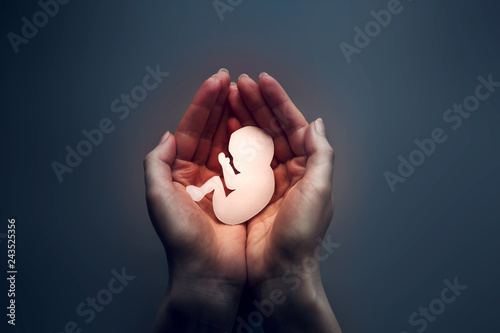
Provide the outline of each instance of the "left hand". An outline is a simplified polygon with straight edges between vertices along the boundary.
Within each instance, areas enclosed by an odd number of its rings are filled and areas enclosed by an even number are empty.
[[[241,292],[246,282],[246,265],[245,256],[246,228],[245,224],[231,226],[219,222],[215,216],[212,208],[211,195],[206,196],[197,205],[184,188],[188,185],[200,185],[219,173],[220,167],[216,159],[221,151],[227,151],[227,126],[228,110],[224,108],[227,97],[230,79],[229,74],[220,70],[216,75],[206,80],[199,90],[181,121],[174,135],[167,133],[157,147],[147,155],[144,162],[147,200],[150,217],[167,254],[169,269],[169,282],[167,294],[158,313],[155,329],[159,331],[170,329],[177,331],[205,331],[204,325],[229,328],[237,311]]]

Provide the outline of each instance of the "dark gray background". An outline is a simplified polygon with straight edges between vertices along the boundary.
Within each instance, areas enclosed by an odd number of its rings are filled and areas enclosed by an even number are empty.
[[[204,79],[223,67],[228,68],[234,81],[243,72],[255,78],[264,70],[278,79],[309,122],[322,116],[336,153],[334,181],[337,210],[328,234],[342,246],[321,266],[326,291],[344,332],[418,332],[408,321],[409,315],[439,296],[446,278],[469,286],[425,331],[430,332],[498,332],[499,269],[498,264],[500,158],[498,154],[500,88],[455,131],[441,119],[445,110],[474,92],[479,74],[500,81],[500,7],[497,1],[449,1],[401,0],[404,10],[347,65],[338,43],[353,41],[355,27],[372,20],[368,12],[387,8],[387,1],[244,1],[220,20],[210,1],[72,1],[60,7],[58,14],[15,54],[6,36],[10,32],[20,34],[23,15],[29,18],[40,9],[36,1],[2,1],[1,87],[2,131],[2,218],[0,233],[7,233],[7,218],[17,218],[17,325],[8,332],[61,332],[67,321],[76,321],[84,332],[148,332],[168,279],[164,251],[150,223],[145,205],[142,160],[166,130],[174,131],[189,102]],[[386,170],[396,172],[399,154],[406,156],[415,148],[413,140],[427,138],[433,128],[442,127],[449,137],[393,194],[382,176]],[[64,162],[66,145],[74,147],[83,137],[80,131],[94,129],[102,118],[110,118],[117,128],[60,183],[51,168],[52,161]],[[141,83],[147,67],[157,65],[171,74],[123,122],[109,109],[112,101]],[[113,268],[137,277],[88,325],[74,311],[78,304],[107,286]],[[0,237],[0,258],[6,262],[6,241]],[[2,277],[2,309],[6,307],[6,283]],[[7,321],[2,310],[2,326]]]

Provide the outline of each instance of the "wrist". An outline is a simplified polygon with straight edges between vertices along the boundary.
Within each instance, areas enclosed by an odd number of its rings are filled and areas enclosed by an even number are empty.
[[[283,272],[280,277],[268,279],[260,283],[253,288],[256,298],[255,306],[253,312],[258,311],[263,319],[263,325],[265,329],[275,332],[326,332],[337,333],[341,332],[325,293],[319,271],[308,273],[291,269]],[[256,323],[251,321],[260,316],[255,314],[245,319],[245,323],[251,325]]]
[[[284,308],[289,307],[295,307],[305,305],[312,303],[325,293],[324,291],[319,272],[316,274],[298,274],[296,270],[291,269],[283,272],[281,276],[265,280],[254,286],[253,290],[257,300],[261,302],[266,300],[270,300],[277,305]]]
[[[170,281],[167,291],[157,316],[155,324],[154,332],[174,331],[185,332],[230,332],[237,313],[242,290],[240,286],[228,282],[215,279],[208,279],[202,278],[195,280],[186,279],[181,281],[177,280]]]
[[[184,303],[191,304],[197,304],[200,306],[211,306],[222,309],[225,308],[233,308],[238,306],[242,291],[244,286],[238,282],[229,281],[216,278],[207,278],[203,277],[192,279],[186,278],[178,279],[174,277],[169,282],[167,297],[172,302],[180,305]]]

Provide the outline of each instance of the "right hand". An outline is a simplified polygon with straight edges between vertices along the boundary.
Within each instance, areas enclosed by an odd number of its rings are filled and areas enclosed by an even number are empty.
[[[229,97],[230,104],[240,123],[232,125],[232,130],[236,130],[239,126],[257,126],[266,130],[273,136],[275,151],[274,171],[275,179],[275,192],[269,204],[258,214],[247,222],[247,238],[246,251],[248,282],[257,296],[259,302],[273,300],[273,291],[280,290],[286,300],[282,305],[275,305],[273,315],[265,322],[273,332],[341,332],[324,292],[319,269],[319,260],[316,259],[316,269],[304,270],[304,262],[317,258],[318,240],[322,239],[330,223],[333,213],[333,202],[332,179],[334,152],[327,140],[323,121],[319,120],[309,123],[291,101],[287,94],[275,79],[266,74],[260,77],[258,85],[249,76],[241,76],[236,87],[232,85]]]

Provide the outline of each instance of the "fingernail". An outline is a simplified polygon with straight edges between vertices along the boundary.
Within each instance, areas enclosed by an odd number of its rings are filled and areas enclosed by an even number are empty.
[[[261,72],[259,75],[259,79],[260,78],[265,75],[269,75],[269,74],[265,72]]]
[[[248,75],[246,74],[242,74],[238,77],[238,81],[239,80],[244,77],[248,77]]]
[[[224,68],[220,68],[219,71],[221,71],[225,72],[229,74],[229,73],[228,69]]]
[[[315,129],[318,134],[324,137],[326,137],[325,127],[322,118],[318,118],[315,122]]]
[[[234,90],[235,90],[239,89],[237,88],[237,84],[235,82],[231,82],[230,84],[230,88]]]
[[[161,144],[167,141],[168,137],[169,138],[171,134],[168,130],[162,137],[159,143],[160,144]]]
[[[215,77],[219,79],[220,81],[221,79],[221,77],[217,74],[213,74],[212,77]]]

